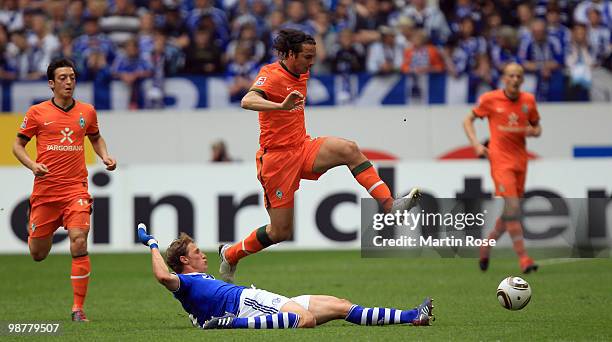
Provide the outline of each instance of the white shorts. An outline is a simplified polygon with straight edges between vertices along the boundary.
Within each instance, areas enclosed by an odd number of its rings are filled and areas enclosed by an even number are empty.
[[[309,305],[310,295],[304,295],[292,298],[291,299],[268,291],[257,289],[249,289],[247,288],[242,291],[240,298],[239,311],[237,317],[246,318],[262,316],[279,313],[283,305],[290,301],[296,302],[307,310]]]

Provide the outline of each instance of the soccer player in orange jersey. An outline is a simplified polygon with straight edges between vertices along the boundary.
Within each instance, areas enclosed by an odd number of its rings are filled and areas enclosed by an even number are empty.
[[[106,144],[99,131],[96,112],[92,105],[77,101],[73,97],[76,84],[76,68],[69,59],[59,59],[51,62],[47,69],[48,83],[54,95],[51,99],[29,108],[22,123],[13,146],[13,152],[19,161],[33,172],[35,177],[33,189],[30,199],[30,209],[28,230],[29,234],[28,243],[31,256],[36,261],[43,261],[50,252],[54,232],[62,225],[68,232],[72,262],[71,280],[73,289],[72,321],[88,321],[82,309],[87,291],[90,272],[90,261],[87,249],[87,239],[90,228],[90,215],[92,204],[92,199],[89,193],[84,151],[85,137],[89,139],[95,152],[103,161],[108,171],[116,169],[116,162],[108,153]],[[24,146],[36,135],[37,156],[34,162],[28,155]]]
[[[491,167],[491,173],[496,189],[496,195],[504,198],[504,207],[502,215],[498,218],[494,230],[489,234],[488,239],[498,239],[506,230],[511,237],[514,249],[519,258],[519,266],[524,273],[535,271],[538,267],[526,252],[523,239],[523,229],[521,224],[520,199],[524,192],[528,158],[526,146],[526,137],[540,137],[542,130],[539,121],[539,114],[537,110],[534,96],[529,93],[520,91],[524,72],[522,67],[515,63],[510,63],[505,67],[503,75],[504,88],[488,92],[481,96],[478,103],[464,121],[464,130],[477,155],[488,157]],[[473,123],[476,118],[489,118],[490,142],[488,148],[478,142]],[[482,247],[480,251],[480,268],[484,271],[488,269],[490,247]]]
[[[269,246],[289,239],[293,233],[294,211],[294,193],[298,190],[301,179],[317,180],[323,173],[336,166],[345,165],[349,168],[356,179],[381,205],[385,211],[408,210],[416,204],[419,194],[417,188],[413,189],[406,197],[394,200],[388,187],[380,178],[376,170],[360,150],[356,143],[341,138],[331,137],[312,138],[306,134],[304,114],[304,106],[307,94],[307,81],[309,77],[309,71],[315,61],[316,45],[314,38],[298,30],[287,29],[280,31],[273,44],[279,55],[279,61],[262,67],[251,89],[243,98],[241,102],[242,108],[259,112],[260,136],[260,148],[256,155],[257,176],[263,187],[266,208],[270,217],[270,223],[255,230],[243,240],[233,245],[220,245],[219,252],[221,259],[220,274],[223,281],[232,282],[237,263],[241,258],[259,251]]]

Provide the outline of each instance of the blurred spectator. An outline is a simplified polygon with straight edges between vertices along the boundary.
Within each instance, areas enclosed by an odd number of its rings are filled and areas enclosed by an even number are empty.
[[[460,20],[460,27],[458,44],[459,48],[463,50],[468,59],[464,70],[457,70],[459,74],[466,73],[472,78],[473,82],[479,83],[483,81],[490,84],[492,81],[490,70],[490,64],[487,55],[487,46],[486,41],[483,37],[476,34],[474,23],[471,18],[467,17]]]
[[[589,93],[592,83],[592,70],[596,64],[596,60],[589,50],[589,46],[587,38],[587,29],[585,25],[581,24],[575,24],[572,31],[572,37],[571,42],[568,48],[569,52],[566,58],[566,64],[569,70],[569,77],[568,100],[579,101],[589,101]]]
[[[439,45],[445,43],[450,34],[450,30],[442,12],[436,7],[431,5],[427,5],[427,0],[410,0],[411,5],[402,9],[402,14],[411,18],[417,28],[423,28],[430,40],[434,45]]]
[[[341,31],[338,37],[336,45],[330,50],[331,70],[334,74],[344,75],[362,72],[365,70],[365,50],[361,44],[354,42],[354,32],[348,28]]]
[[[187,25],[183,20],[180,13],[179,8],[173,5],[167,7],[165,13],[165,19],[163,29],[164,33],[168,36],[171,43],[182,49],[184,49],[188,47],[190,43],[189,32]]]
[[[157,109],[164,108],[165,89],[165,80],[167,76],[171,76],[177,74],[184,64],[184,57],[181,51],[175,46],[167,42],[167,38],[162,31],[155,31],[154,36],[154,44],[153,49],[146,58],[151,65],[153,70],[151,87],[146,90],[146,95],[145,108],[153,108]]]
[[[153,18],[153,27],[163,27],[165,24],[166,4],[165,6],[164,0],[149,0],[147,8],[142,12],[150,13]]]
[[[75,37],[83,34],[84,19],[85,5],[84,1],[80,0],[70,1],[70,2],[67,8],[67,13],[66,18],[63,24],[60,29],[60,31],[67,31],[71,32]]]
[[[149,59],[153,51],[154,47],[154,16],[150,13],[143,13],[140,17],[140,28],[138,32],[138,41],[139,49],[141,54],[144,58]]]
[[[232,161],[227,151],[226,145],[225,144],[223,140],[218,140],[211,145],[211,149],[212,153],[211,162],[228,162]]]
[[[382,39],[381,35],[378,29],[382,26],[387,24],[387,19],[380,10],[380,5],[378,0],[365,0],[365,5],[361,7],[358,3],[356,7],[357,13],[355,30],[357,33],[355,37],[357,42],[366,45],[379,41]]]
[[[75,62],[79,65],[83,66],[92,50],[101,51],[106,57],[107,63],[111,64],[114,60],[115,56],[115,46],[109,38],[104,34],[99,32],[98,17],[86,17],[84,23],[84,33],[76,38],[73,43],[74,47]]]
[[[596,8],[602,16],[602,24],[606,26],[612,30],[612,2],[608,0],[595,0],[593,1],[582,1],[575,7],[573,15],[575,22],[584,24],[588,26],[589,22],[588,11],[592,8]]]
[[[351,0],[339,0],[337,4],[334,12],[332,16],[333,17],[334,29],[337,33],[345,29],[350,29],[354,31],[356,26],[357,17]]]
[[[316,43],[317,49],[316,62],[311,70],[311,73],[318,74],[326,74],[330,73],[330,65],[327,63],[328,59],[328,55],[336,43],[337,37],[337,32],[332,31],[330,14],[324,10],[314,15],[313,23],[315,28],[315,34],[314,38]]]
[[[518,47],[519,45],[517,33],[512,27],[506,26],[502,26],[499,30],[497,35],[496,44],[491,49],[491,61],[494,68],[495,68],[496,78],[499,78],[503,73],[505,66],[510,63],[519,63],[518,52]]]
[[[256,28],[254,23],[244,23],[240,29],[238,38],[230,42],[227,47],[226,54],[230,60],[236,53],[236,48],[240,45],[244,49],[248,49],[249,59],[250,60],[257,64],[261,63],[265,57],[266,51],[265,44],[257,38]]]
[[[184,72],[190,74],[217,74],[223,72],[222,54],[223,54],[222,48],[213,40],[211,31],[203,30],[197,30],[194,34],[193,43],[189,45],[185,51],[185,63]]]
[[[548,35],[557,39],[561,45],[562,54],[562,58],[565,59],[566,54],[568,53],[571,36],[571,31],[565,26],[561,22],[561,14],[560,9],[556,3],[552,3],[546,7],[546,12],[545,16],[547,24]]]
[[[560,71],[563,65],[561,46],[558,40],[553,37],[549,37],[546,28],[546,23],[540,19],[535,19],[531,25],[532,31],[532,37],[530,40],[521,42],[519,49],[519,58],[524,67],[526,72],[536,73],[538,80],[536,95],[537,99],[542,100],[558,101],[562,99],[563,89],[563,80]]]
[[[45,1],[45,12],[49,14],[49,28],[51,33],[56,34],[63,28],[67,18],[66,9],[69,3],[69,0],[53,0],[49,1]]]
[[[8,32],[18,31],[24,29],[23,10],[19,8],[19,4],[18,0],[6,0],[2,2],[0,10],[0,23],[5,27]]]
[[[532,28],[532,24],[534,17],[533,10],[530,3],[525,2],[521,3],[517,6],[517,14],[519,22],[519,26],[518,30],[519,40],[522,42],[527,42],[531,40]]]
[[[143,58],[140,55],[137,40],[131,39],[124,44],[124,53],[118,56],[117,57],[111,69],[114,77],[123,81],[130,92],[129,101],[129,109],[135,109],[143,107],[144,103],[142,93],[142,83],[144,79],[151,77],[153,73],[152,66]]]
[[[485,23],[484,36],[488,45],[489,49],[490,49],[497,44],[497,38],[498,32],[502,25],[501,15],[495,11],[490,14],[490,15],[486,17]]]
[[[94,49],[89,54],[86,61],[86,66],[83,70],[83,77],[84,79],[93,83],[94,94],[94,106],[99,110],[107,110],[111,109],[109,100],[110,98],[110,86],[112,79],[112,75],[110,67],[107,62],[105,54],[103,51]]]
[[[314,23],[309,19],[307,15],[305,6],[302,1],[292,0],[287,3],[286,12],[287,20],[282,26],[283,29],[289,28],[290,29],[294,29],[302,31],[312,36],[316,34]]]
[[[575,1],[573,0],[537,0],[535,2],[534,13],[536,17],[541,18],[545,18],[552,7],[558,11],[559,19],[559,24],[566,26],[570,25],[571,21],[571,15],[570,10],[573,9]]]
[[[14,67],[7,58],[7,52],[9,44],[9,36],[7,30],[5,26],[0,24],[0,81],[14,80],[17,76]]]
[[[482,15],[477,5],[471,0],[458,0],[455,4],[453,12],[451,16],[452,19],[449,24],[451,30],[454,34],[460,30],[460,21],[464,18],[471,18],[474,23],[476,27],[481,28]]]
[[[413,35],[412,46],[404,51],[404,57],[401,69],[402,73],[408,73],[418,75],[433,73],[443,72],[445,69],[444,61],[441,54],[433,44],[429,43],[426,33],[422,30],[416,30]]]
[[[136,13],[136,9],[132,1],[133,0],[114,0],[114,9],[101,18],[99,23],[102,31],[106,33],[113,43],[117,45],[121,45],[128,40],[134,38],[140,27],[140,21]]]
[[[588,19],[588,39],[590,47],[599,65],[604,65],[606,61],[610,56],[611,50],[612,50],[610,29],[603,25],[600,11],[594,6],[587,10]]]
[[[395,34],[394,30],[387,26],[381,26],[379,30],[381,37],[381,41],[373,43],[369,47],[366,62],[366,68],[369,73],[384,75],[399,71],[402,63],[403,53],[400,48],[396,43]]]
[[[86,18],[89,17],[102,18],[107,12],[108,4],[107,0],[86,0],[86,7],[85,12],[84,14]]]
[[[235,103],[239,103],[240,101],[247,93],[253,84],[254,79],[257,74],[259,65],[250,58],[251,51],[249,46],[239,44],[235,49],[235,52],[228,65],[226,75],[229,85],[230,102]]]
[[[41,55],[39,60],[41,71],[46,72],[46,67],[51,61],[53,56],[56,55],[60,48],[59,38],[50,31],[50,24],[43,12],[37,12],[33,14],[32,21],[32,30],[28,37],[28,44],[38,51]]]
[[[7,62],[11,65],[11,69],[16,71],[17,80],[35,80],[42,79],[46,74],[46,66],[41,63],[43,56],[42,51],[36,47],[28,44],[25,32],[21,29],[20,31],[16,31],[11,34],[11,41],[7,48]]]
[[[214,7],[214,0],[195,0],[193,10],[191,10],[185,20],[189,29],[193,33],[197,28],[213,29],[215,33],[215,39],[220,39],[223,45],[227,44],[230,38],[229,29],[229,25],[226,13],[221,9]],[[204,27],[202,22],[207,20],[211,22],[205,23]]]

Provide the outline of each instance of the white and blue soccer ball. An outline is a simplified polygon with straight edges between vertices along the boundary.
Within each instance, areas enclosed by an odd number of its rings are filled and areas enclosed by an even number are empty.
[[[532,291],[530,285],[523,278],[511,276],[502,280],[497,289],[497,297],[503,308],[510,310],[521,310],[531,301]]]

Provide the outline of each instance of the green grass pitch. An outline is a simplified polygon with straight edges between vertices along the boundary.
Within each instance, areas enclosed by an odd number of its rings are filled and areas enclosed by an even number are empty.
[[[496,286],[505,276],[517,274],[516,260],[512,258],[493,259],[488,273],[479,272],[475,259],[416,258],[412,259],[361,259],[358,251],[313,252],[264,252],[246,259],[238,266],[237,283],[247,286],[254,284],[259,288],[290,296],[305,294],[329,294],[348,299],[361,305],[412,308],[428,295],[434,298],[436,320],[431,327],[394,326],[374,327],[356,326],[344,321],[337,321],[309,330],[241,330],[201,331],[191,326],[179,303],[152,277],[149,254],[91,254],[92,274],[85,310],[91,321],[88,325],[69,322],[72,299],[69,276],[71,259],[66,255],[52,255],[42,263],[35,263],[27,256],[0,256],[0,319],[2,323],[22,321],[62,321],[62,335],[42,337],[54,340],[168,341],[209,340],[302,340],[306,341],[349,340],[558,340],[573,341],[612,340],[612,259],[583,259],[559,263],[545,263],[537,273],[524,276],[533,288],[533,299],[524,310],[516,312],[507,311],[500,306],[495,295]],[[215,254],[209,253],[210,273],[217,274],[218,261]],[[13,339],[5,335],[0,340]]]

